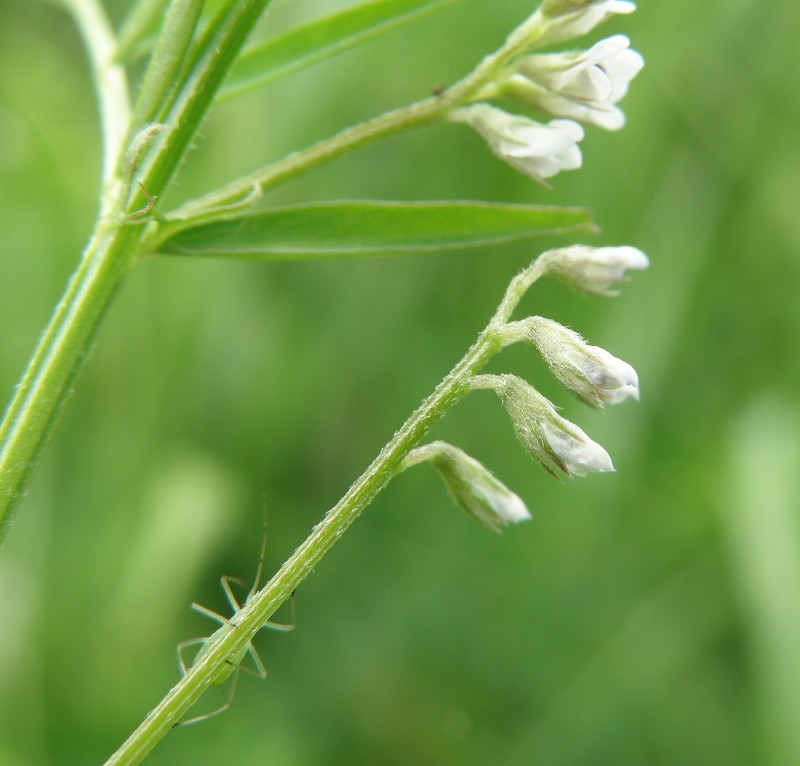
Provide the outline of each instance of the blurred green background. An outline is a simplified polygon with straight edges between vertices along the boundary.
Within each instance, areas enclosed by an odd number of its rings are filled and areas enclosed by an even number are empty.
[[[148,764],[496,764],[500,765],[800,764],[800,308],[799,6],[793,2],[642,2],[636,14],[610,21],[590,39],[624,31],[648,62],[624,103],[629,126],[617,135],[588,129],[582,171],[558,176],[548,192],[502,164],[464,126],[436,126],[362,150],[271,194],[272,203],[331,198],[468,199],[590,205],[604,231],[591,243],[637,245],[653,262],[613,301],[577,295],[557,284],[538,285],[523,306],[567,324],[638,368],[643,401],[595,414],[555,388],[530,353],[510,348],[491,367],[527,376],[612,454],[618,473],[558,484],[523,456],[502,409],[488,393],[466,399],[434,432],[483,460],[530,504],[535,520],[495,537],[455,510],[433,472],[424,466],[402,476],[374,503],[298,591],[295,634],[260,633],[256,645],[271,675],[265,684],[243,674],[232,709],[220,717],[173,733],[149,757]],[[105,325],[0,559],[0,763],[9,766],[102,763],[177,679],[174,644],[214,628],[187,607],[194,600],[222,612],[221,573],[253,577],[259,552],[262,488],[269,508],[268,571],[281,563],[467,347],[492,313],[509,278],[554,240],[463,253],[315,263],[149,261],[127,283]],[[54,6],[27,0],[0,0],[0,393],[7,400],[83,246],[94,217],[100,148],[95,105],[83,50],[69,19]],[[214,111],[166,206],[460,77],[534,8],[519,0],[469,0]],[[317,0],[277,0],[265,33],[345,4]],[[201,703],[208,711],[225,701],[216,688]],[[118,20],[126,3],[109,8]]]

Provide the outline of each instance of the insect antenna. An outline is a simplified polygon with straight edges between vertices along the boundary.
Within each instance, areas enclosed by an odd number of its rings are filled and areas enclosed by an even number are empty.
[[[252,587],[245,600],[245,603],[249,602],[253,596],[257,593],[259,589],[266,556],[268,531],[268,515],[265,495],[262,500],[262,539],[260,553],[255,575]]]

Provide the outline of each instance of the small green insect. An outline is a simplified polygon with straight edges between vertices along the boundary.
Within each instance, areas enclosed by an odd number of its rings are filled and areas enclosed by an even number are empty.
[[[223,575],[220,580],[222,588],[233,611],[230,620],[197,603],[190,604],[192,609],[220,623],[221,627],[210,636],[186,640],[178,644],[177,651],[179,670],[183,677],[189,668],[205,657],[211,642],[237,627],[234,621],[236,616],[258,591],[266,553],[267,536],[266,519],[265,515],[260,556],[254,582],[242,605],[238,603],[231,586],[235,584],[242,588],[246,588],[246,583],[240,578],[227,575]],[[265,667],[252,643],[248,643],[243,649],[220,666],[209,682],[214,685],[222,685],[233,675],[227,701],[216,710],[176,723],[175,727],[184,726],[202,721],[224,712],[231,706],[235,693],[239,670],[244,670],[264,680],[268,675]],[[287,633],[295,628],[295,614],[294,591],[290,596],[291,623],[280,623],[267,621],[262,627]],[[184,652],[188,647],[201,645],[191,664],[184,659]],[[242,663],[248,653],[252,659],[255,668],[244,667]]]

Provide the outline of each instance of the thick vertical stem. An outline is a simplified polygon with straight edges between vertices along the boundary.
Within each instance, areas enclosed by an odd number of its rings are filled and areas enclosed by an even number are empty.
[[[11,512],[22,495],[60,413],[72,390],[74,379],[90,352],[96,332],[114,294],[121,284],[129,269],[143,226],[100,225],[90,241],[86,251],[40,341],[0,425],[0,546],[4,540],[11,522]]]

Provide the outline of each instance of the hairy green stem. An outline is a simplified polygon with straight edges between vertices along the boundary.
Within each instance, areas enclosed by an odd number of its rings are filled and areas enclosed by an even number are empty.
[[[104,213],[111,209],[114,197],[112,189],[116,166],[123,149],[130,123],[130,104],[126,74],[123,66],[116,62],[117,43],[110,25],[100,3],[95,0],[61,0],[73,16],[84,41],[89,56],[98,98],[103,139],[103,179],[102,200]]]
[[[165,239],[178,231],[201,222],[206,222],[229,216],[232,210],[241,209],[239,204],[255,197],[254,191],[263,192],[290,178],[315,168],[347,152],[404,130],[430,123],[439,117],[448,102],[436,96],[387,113],[344,130],[305,149],[295,152],[276,162],[228,184],[169,213],[158,235],[159,240]]]
[[[236,180],[180,207],[165,217],[165,222],[149,243],[153,252],[157,252],[160,243],[182,230],[191,226],[228,217],[254,201],[265,191],[293,177],[306,172],[336,158],[349,151],[408,129],[419,127],[443,119],[448,111],[469,102],[484,88],[509,61],[531,46],[541,27],[540,14],[535,14],[511,34],[502,47],[487,57],[467,76],[440,94],[389,112],[344,130],[339,133]]]
[[[5,413],[0,429],[0,547],[11,525],[13,510],[23,495],[46,442],[70,393],[75,375],[88,355],[98,326],[131,263],[131,258],[142,232],[141,227],[120,227],[113,223],[114,209],[121,210],[121,185],[115,173],[128,128],[130,108],[125,71],[113,61],[116,43],[111,28],[100,4],[94,0],[62,0],[72,14],[85,42],[95,79],[103,136],[103,173],[99,221],[76,270],[44,333]]]
[[[373,462],[264,587],[230,621],[236,626],[205,646],[203,659],[194,664],[112,757],[107,762],[107,766],[132,766],[139,763],[150,750],[170,731],[210,685],[222,666],[232,657],[238,656],[275,611],[301,583],[323,556],[363,510],[400,470],[403,459],[425,434],[434,422],[441,418],[469,389],[465,382],[500,348],[494,327],[489,327],[480,337],[476,343],[434,392],[402,426]]]
[[[394,477],[408,466],[404,461],[409,452],[416,447],[434,423],[471,390],[471,379],[503,345],[502,329],[524,293],[541,274],[535,263],[511,282],[495,315],[467,353],[396,433],[371,464],[264,587],[248,601],[229,621],[236,628],[224,632],[204,645],[203,655],[147,716],[142,723],[107,762],[105,766],[135,766],[173,728],[210,685],[231,657],[238,657],[282,603],[286,601],[343,533]]]
[[[105,139],[105,162],[101,211],[96,228],[82,259],[37,346],[0,426],[0,546],[9,531],[13,510],[24,495],[33,472],[72,388],[73,381],[89,354],[97,329],[124,277],[141,256],[141,239],[148,227],[130,211],[161,192],[172,177],[202,121],[221,82],[269,0],[227,0],[196,45],[186,79],[173,96],[174,82],[165,83],[164,99],[171,98],[164,133],[137,170],[142,192],[129,201],[123,145],[131,126],[122,122],[130,119],[125,81],[112,57],[116,44],[100,7],[94,0],[63,0],[75,14],[87,43],[98,86]]]
[[[546,273],[547,267],[547,260],[541,256],[533,261],[531,265],[521,271],[518,275],[513,278],[508,287],[493,319],[491,324],[499,327],[507,323],[519,302],[532,285]]]
[[[83,258],[39,343],[6,413],[0,429],[0,545],[5,538],[12,520],[11,513],[23,494],[48,438],[71,391],[74,378],[89,353],[98,327],[114,295],[129,269],[141,228],[134,226],[116,226],[100,224],[89,244]]]

